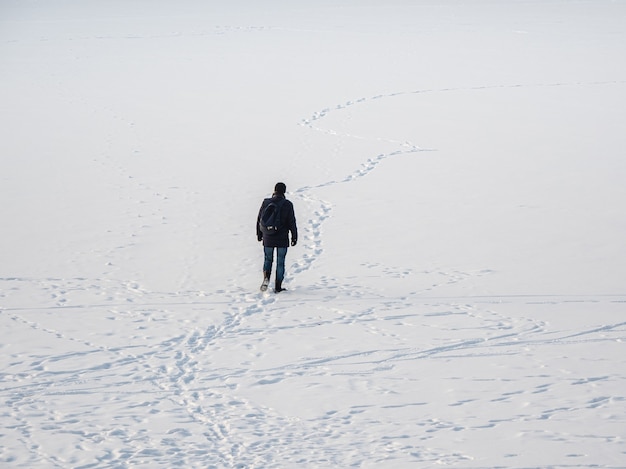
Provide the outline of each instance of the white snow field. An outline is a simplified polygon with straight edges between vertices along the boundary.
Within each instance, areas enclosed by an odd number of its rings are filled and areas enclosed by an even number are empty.
[[[0,221],[0,468],[503,468],[625,468],[626,457],[626,0],[563,0],[0,0]],[[301,239],[287,254],[286,293],[260,292],[262,253],[253,227],[260,204],[279,180],[285,182],[296,211]]]

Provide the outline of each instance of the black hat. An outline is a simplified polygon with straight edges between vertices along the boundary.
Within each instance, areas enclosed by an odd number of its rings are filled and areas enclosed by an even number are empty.
[[[279,182],[275,185],[275,189],[274,189],[276,193],[285,194],[286,190],[286,186],[284,183],[280,182]]]

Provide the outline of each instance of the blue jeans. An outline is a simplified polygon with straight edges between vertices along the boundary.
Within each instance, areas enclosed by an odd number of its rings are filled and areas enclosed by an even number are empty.
[[[264,247],[264,260],[263,271],[266,272],[271,273],[273,261],[274,253],[275,248],[277,252],[276,280],[281,282],[284,278],[285,270],[285,259],[288,248],[284,247]]]

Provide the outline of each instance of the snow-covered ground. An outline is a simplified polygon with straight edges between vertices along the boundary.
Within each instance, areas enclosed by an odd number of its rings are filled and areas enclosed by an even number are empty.
[[[0,221],[0,467],[5,468],[431,468],[624,468],[626,464],[626,5],[623,0],[322,0],[318,1],[194,0],[0,0]],[[253,229],[258,207],[277,181],[285,181],[299,221],[300,243],[288,251],[286,293],[259,293],[262,254]]]

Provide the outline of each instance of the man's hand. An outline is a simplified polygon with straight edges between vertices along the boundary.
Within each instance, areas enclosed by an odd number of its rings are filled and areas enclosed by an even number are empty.
[[[297,242],[297,239],[292,239],[291,242],[291,246],[296,246]]]

